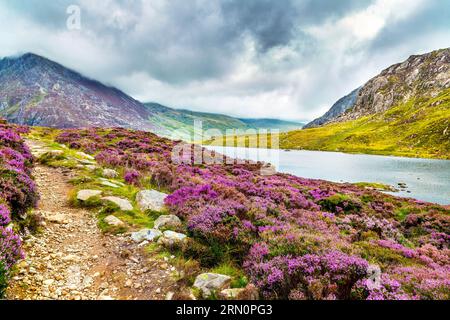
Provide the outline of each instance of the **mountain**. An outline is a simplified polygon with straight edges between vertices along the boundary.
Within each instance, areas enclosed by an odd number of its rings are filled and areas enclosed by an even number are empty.
[[[361,88],[357,88],[349,94],[340,99],[333,105],[329,111],[328,111],[322,116],[316,119],[304,126],[305,129],[308,128],[318,127],[333,121],[346,111],[354,106]]]
[[[151,131],[164,136],[172,136],[173,130],[178,130],[178,138],[189,139],[193,131],[194,119],[202,120],[204,129],[216,128],[225,132],[226,129],[243,129],[256,128],[261,126],[282,131],[301,128],[304,124],[270,119],[239,119],[219,114],[202,113],[185,110],[177,110],[155,103],[143,104],[117,89],[85,77],[80,74],[46,58],[30,53],[17,57],[0,59],[0,116],[4,117],[11,122],[30,125],[63,128],[92,127],[121,127]]]
[[[421,55],[411,56],[404,62],[391,66],[369,81],[359,90],[352,106],[342,113],[331,117],[325,115],[326,121],[320,127],[314,128],[309,124],[307,129],[280,134],[280,143],[282,148],[295,149],[305,149],[384,154],[419,157],[450,158],[450,47]],[[333,113],[334,109],[328,112]]]
[[[194,130],[194,120],[201,121],[202,130],[215,129],[219,129],[224,135],[228,129],[244,130],[264,128],[265,129],[277,129],[281,131],[286,131],[298,129],[303,127],[303,123],[294,122],[272,119],[242,119],[220,114],[212,113],[198,112],[182,109],[175,109],[167,107],[157,103],[145,103],[145,105],[154,115],[150,120],[153,126],[160,128],[165,128],[169,135],[176,133],[178,137],[187,139],[193,136]]]
[[[156,129],[146,120],[152,116],[151,111],[146,108],[139,102],[117,89],[106,86],[97,81],[86,78],[74,71],[68,69],[59,64],[37,55],[29,53],[17,58],[5,58],[0,61],[0,114],[12,122],[22,124],[64,128],[97,126],[139,128],[145,130],[152,130]]]

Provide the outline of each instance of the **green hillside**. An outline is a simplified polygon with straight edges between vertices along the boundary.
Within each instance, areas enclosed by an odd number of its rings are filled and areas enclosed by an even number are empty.
[[[145,105],[150,111],[152,115],[149,120],[155,127],[159,128],[159,132],[163,132],[165,135],[170,137],[174,132],[178,132],[182,139],[188,140],[192,139],[194,131],[194,120],[201,121],[203,130],[214,129],[219,129],[224,135],[228,129],[238,129],[242,130],[263,128],[266,129],[276,129],[282,132],[298,129],[302,127],[303,123],[292,122],[274,119],[241,119],[221,114],[200,112],[185,110],[174,109],[155,103],[146,103]]]
[[[430,99],[412,99],[407,103],[396,106],[381,114],[366,116],[356,120],[332,124],[322,127],[289,132],[280,134],[280,146],[284,149],[304,149],[348,152],[393,155],[413,157],[439,158],[450,159],[450,89],[446,89],[437,97]]]

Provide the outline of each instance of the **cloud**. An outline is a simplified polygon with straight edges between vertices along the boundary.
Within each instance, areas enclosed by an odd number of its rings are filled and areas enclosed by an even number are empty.
[[[38,53],[99,80],[117,86],[142,101],[156,101],[171,106],[189,108],[202,111],[221,112],[243,117],[277,117],[287,119],[309,119],[320,115],[339,98],[362,84],[387,66],[400,61],[409,55],[448,46],[449,33],[448,24],[450,4],[437,0],[349,0],[345,1],[325,0],[194,0],[190,1],[178,0],[107,0],[103,1],[69,0],[40,1],[36,0],[0,0],[0,56],[6,56],[31,51]],[[67,30],[66,25],[66,9],[72,3],[81,7],[81,30]]]

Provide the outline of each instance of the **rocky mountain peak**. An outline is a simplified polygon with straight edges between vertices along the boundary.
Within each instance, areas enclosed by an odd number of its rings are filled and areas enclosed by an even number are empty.
[[[383,112],[396,105],[407,102],[412,98],[434,97],[444,90],[450,87],[450,48],[448,48],[421,55],[415,55],[411,56],[405,61],[401,63],[393,65],[383,71],[377,76],[368,81],[359,92],[357,98],[353,107],[338,117],[335,121],[342,121],[353,120],[364,116]]]

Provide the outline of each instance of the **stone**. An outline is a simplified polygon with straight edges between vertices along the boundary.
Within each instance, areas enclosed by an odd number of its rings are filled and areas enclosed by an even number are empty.
[[[201,291],[203,297],[206,298],[210,296],[214,292],[219,292],[229,287],[231,283],[231,277],[225,275],[213,273],[204,273],[197,276],[193,286]]]
[[[82,158],[84,158],[90,160],[95,160],[95,158],[94,157],[83,152],[78,152],[75,154]]]
[[[163,210],[164,206],[164,200],[167,196],[167,194],[162,193],[155,190],[141,190],[136,196],[136,201],[139,207],[142,211],[151,210],[155,211],[159,211]]]
[[[274,165],[267,163],[266,163],[261,167],[260,172],[260,174],[264,176],[268,176],[275,175],[277,173],[276,168]]]
[[[117,171],[112,169],[106,169],[108,168],[102,170],[104,171],[102,173],[103,177],[111,179],[117,178],[119,175]]]
[[[239,297],[245,290],[244,288],[234,288],[232,289],[225,289],[220,292],[220,296],[227,300],[237,300]]]
[[[158,238],[162,236],[162,232],[156,229],[144,229],[137,232],[133,232],[131,235],[131,239],[136,243],[140,243],[146,240],[150,241],[154,241],[158,239]]]
[[[47,215],[47,220],[52,223],[59,224],[67,224],[70,222],[64,214],[53,214],[48,216]]]
[[[101,185],[108,187],[115,188],[119,188],[119,186],[111,182],[107,181],[103,181],[102,180]]]
[[[54,282],[54,280],[52,279],[48,279],[43,281],[43,285],[48,286],[52,285]]]
[[[158,243],[166,246],[173,246],[173,245],[182,243],[187,237],[186,235],[172,231],[168,231],[170,230],[163,232],[163,236],[159,238]]]
[[[124,223],[118,218],[112,215],[110,215],[104,218],[104,222],[111,226],[114,226],[119,227],[124,225]]]
[[[259,293],[258,288],[254,285],[250,283],[244,288],[225,289],[220,292],[219,297],[220,299],[231,300],[259,300]]]
[[[80,201],[86,201],[93,197],[100,196],[102,193],[102,191],[98,190],[80,190],[77,194],[77,199]]]
[[[90,171],[94,171],[98,169],[99,168],[95,165],[85,165],[84,167]]]
[[[116,205],[123,211],[129,211],[133,210],[133,207],[129,200],[113,196],[108,196],[110,197],[103,197],[102,200],[110,202]]]
[[[154,223],[154,228],[159,229],[163,227],[170,228],[174,228],[178,227],[182,225],[181,221],[177,216],[173,215],[162,215],[158,217]]]
[[[63,155],[64,153],[64,151],[60,150],[51,150],[47,152],[47,154],[53,157],[59,157]]]

